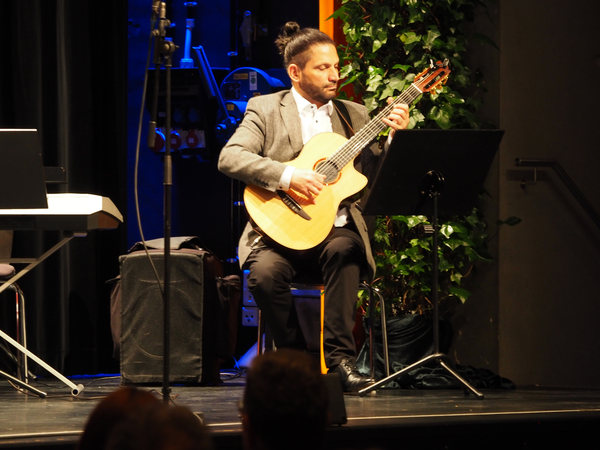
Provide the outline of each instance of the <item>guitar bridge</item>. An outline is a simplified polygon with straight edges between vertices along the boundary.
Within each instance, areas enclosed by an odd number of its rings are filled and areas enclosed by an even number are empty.
[[[276,190],[277,193],[281,199],[283,203],[295,213],[301,217],[306,220],[311,220],[311,218],[303,209],[301,205],[288,194],[282,190]]]

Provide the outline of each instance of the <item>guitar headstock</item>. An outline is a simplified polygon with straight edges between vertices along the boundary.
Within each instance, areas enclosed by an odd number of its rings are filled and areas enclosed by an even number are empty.
[[[423,92],[428,92],[434,89],[441,84],[445,84],[451,71],[448,66],[449,64],[447,59],[442,62],[440,61],[434,64],[431,60],[431,66],[416,76],[413,84]]]

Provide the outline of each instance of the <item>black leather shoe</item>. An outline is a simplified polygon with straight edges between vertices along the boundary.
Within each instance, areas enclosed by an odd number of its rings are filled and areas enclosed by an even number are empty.
[[[367,387],[375,382],[375,380],[369,377],[363,375],[359,372],[357,367],[353,360],[349,358],[343,360],[334,368],[329,372],[337,373],[340,377],[340,378],[344,392],[350,392],[357,391],[363,388]]]

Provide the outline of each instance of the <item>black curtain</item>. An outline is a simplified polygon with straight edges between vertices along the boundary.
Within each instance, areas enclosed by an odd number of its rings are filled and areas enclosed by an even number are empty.
[[[2,14],[0,68],[0,128],[34,128],[39,130],[42,146],[44,165],[65,167],[68,183],[49,186],[49,192],[87,193],[109,197],[124,215],[126,210],[127,96],[127,2],[118,0],[99,2],[76,0],[0,0]],[[126,233],[122,225],[118,230],[90,232],[86,237],[77,238],[21,279],[20,284],[26,297],[28,347],[38,356],[65,375],[118,371],[118,362],[113,360],[109,321],[109,298],[104,282],[118,274],[118,256],[126,250]],[[61,232],[23,232],[15,232],[12,254],[16,257],[38,256],[58,241]]]

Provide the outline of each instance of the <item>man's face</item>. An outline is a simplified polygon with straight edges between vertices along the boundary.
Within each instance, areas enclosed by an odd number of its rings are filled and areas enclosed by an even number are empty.
[[[325,104],[335,97],[337,93],[337,84],[339,80],[339,60],[335,46],[328,44],[319,44],[311,47],[309,51],[311,53],[310,58],[302,70],[294,64],[290,65],[288,72],[294,86],[302,96],[319,107]]]

